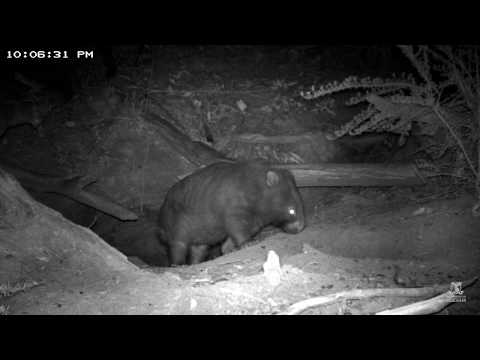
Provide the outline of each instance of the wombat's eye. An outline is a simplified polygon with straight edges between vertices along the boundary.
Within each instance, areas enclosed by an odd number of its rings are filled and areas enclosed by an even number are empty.
[[[296,212],[295,208],[291,207],[289,207],[288,211],[289,215],[295,216],[296,214]]]

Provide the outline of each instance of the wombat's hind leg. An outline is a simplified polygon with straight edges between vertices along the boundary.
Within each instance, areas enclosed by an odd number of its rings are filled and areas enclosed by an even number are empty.
[[[209,245],[192,245],[191,247],[190,245],[189,259],[189,263],[192,264],[197,264],[205,260],[208,254]]]
[[[171,265],[182,265],[186,264],[187,257],[188,253],[188,246],[182,242],[175,242],[169,244],[169,253],[170,261]]]

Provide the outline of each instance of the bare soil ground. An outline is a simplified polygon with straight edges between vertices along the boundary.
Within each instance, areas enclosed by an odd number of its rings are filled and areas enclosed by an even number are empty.
[[[99,271],[65,277],[58,275],[56,279],[45,279],[40,285],[2,300],[9,314],[273,314],[300,300],[357,288],[417,287],[468,279],[480,275],[480,222],[470,214],[474,199],[466,196],[455,199],[442,199],[421,202],[410,199],[399,191],[387,192],[370,189],[357,194],[351,190],[341,190],[325,193],[311,191],[308,202],[314,209],[307,228],[299,235],[289,235],[269,228],[242,249],[198,265],[173,268],[160,268],[141,265],[138,269],[114,275]],[[306,311],[305,314],[348,314],[371,313],[421,300],[409,298],[375,298],[327,306]],[[465,290],[467,303],[453,303],[443,310],[440,314],[480,314],[480,287],[478,283]],[[270,249],[280,256],[282,268],[281,283],[277,286],[270,286],[261,268]]]

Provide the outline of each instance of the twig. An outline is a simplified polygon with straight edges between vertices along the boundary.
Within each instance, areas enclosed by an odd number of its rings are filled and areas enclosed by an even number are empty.
[[[376,315],[425,315],[435,313],[440,311],[452,302],[452,293],[449,291],[433,298],[404,306],[394,309],[382,311],[375,314]]]
[[[387,310],[376,313],[376,315],[423,315],[435,313],[441,311],[445,307],[451,303],[454,294],[450,291],[444,293],[431,299],[426,300],[407,305],[394,309]],[[477,278],[474,278],[461,283],[463,289],[470,286],[476,282]]]
[[[431,108],[437,116],[443,123],[446,127],[457,143],[464,155],[469,165],[477,180],[479,179],[478,173],[475,169],[471,160],[468,154],[461,141],[451,127],[441,112],[438,104],[437,104]]]
[[[93,220],[90,225],[86,226],[91,229],[96,223],[98,219],[98,213],[96,213]]]
[[[373,289],[359,289],[341,292],[324,296],[316,297],[298,302],[290,306],[286,311],[279,313],[279,315],[294,315],[299,314],[310,308],[330,304],[348,299],[360,299],[374,297],[386,297],[390,296],[403,297],[413,297],[432,296],[449,289],[451,284],[444,284],[442,285],[435,285],[430,287],[416,288],[395,288]],[[478,278],[474,278],[462,283],[464,288],[474,283]]]

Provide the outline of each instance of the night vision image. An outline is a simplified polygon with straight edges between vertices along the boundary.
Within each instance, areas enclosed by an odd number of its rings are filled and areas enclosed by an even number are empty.
[[[388,315],[480,315],[480,175],[480,47],[463,45],[306,45],[164,45],[141,44],[80,47],[0,47],[0,315],[128,315]]]

